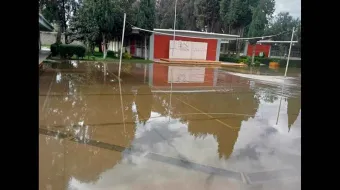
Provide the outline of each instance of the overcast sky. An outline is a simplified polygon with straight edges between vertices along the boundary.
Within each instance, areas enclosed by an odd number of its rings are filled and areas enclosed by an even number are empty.
[[[294,18],[298,18],[297,17],[301,18],[301,0],[275,0],[276,2],[275,13],[273,14],[276,14],[280,12],[289,12]]]

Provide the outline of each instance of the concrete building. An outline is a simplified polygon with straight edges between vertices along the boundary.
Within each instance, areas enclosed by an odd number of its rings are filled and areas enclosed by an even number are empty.
[[[185,30],[175,30],[175,48],[172,48],[172,44],[174,31],[171,29],[153,29],[154,33],[150,35],[141,34],[138,28],[133,28],[132,34],[125,36],[124,43],[124,51],[129,52],[132,56],[136,57],[140,57],[151,60],[156,60],[162,58],[170,58],[193,59],[200,59],[217,61],[219,60],[220,48],[222,41],[234,40],[240,36],[234,35],[202,32]],[[121,42],[118,38],[108,43],[108,50],[115,51],[119,51]],[[174,51],[170,55],[170,49]]]
[[[250,45],[248,41],[246,41],[243,54],[248,56],[252,56],[253,49],[255,46],[255,56],[259,56],[260,53],[263,52],[265,57],[274,58],[283,58],[287,56],[288,55],[289,45],[290,41],[277,41],[263,40],[259,40],[256,45]],[[301,48],[297,45],[298,41],[293,41],[293,45],[291,51],[290,59],[293,60],[301,60]],[[281,47],[284,49],[280,48],[280,44],[285,44],[287,45]]]
[[[39,49],[39,64],[40,66],[44,59],[45,59],[49,56],[50,52],[48,51],[43,51],[41,50],[41,46],[40,31],[53,31],[54,29],[52,25],[40,14],[39,15],[39,33],[38,37]]]
[[[40,33],[40,31],[45,31],[50,32],[54,30],[53,26],[40,14],[39,15],[39,51],[41,48]]]

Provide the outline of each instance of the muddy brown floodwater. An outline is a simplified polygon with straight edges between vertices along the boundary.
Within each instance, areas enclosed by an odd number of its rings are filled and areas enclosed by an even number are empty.
[[[230,69],[211,67],[176,65],[171,66],[158,64],[122,64],[121,80],[118,80],[118,65],[114,63],[88,62],[71,61],[62,63],[44,63],[43,70],[40,75],[39,90],[39,189],[53,190],[74,189],[85,190],[156,189],[207,189],[300,189],[301,163],[301,98],[300,72],[296,69],[292,69],[283,89],[279,72],[263,68],[256,70]]]

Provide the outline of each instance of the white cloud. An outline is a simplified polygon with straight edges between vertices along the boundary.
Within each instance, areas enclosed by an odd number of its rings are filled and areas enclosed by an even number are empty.
[[[301,0],[276,0],[276,3],[275,10],[274,14],[278,14],[280,12],[288,12],[295,18],[299,17],[300,19],[301,17]]]

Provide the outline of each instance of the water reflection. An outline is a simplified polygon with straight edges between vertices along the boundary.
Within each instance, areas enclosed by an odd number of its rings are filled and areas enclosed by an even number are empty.
[[[186,178],[200,183],[213,174],[242,181],[239,172],[248,172],[254,182],[262,171],[289,169],[299,170],[300,164],[300,140],[301,136],[300,117],[300,91],[295,88],[284,88],[279,125],[275,125],[276,116],[280,97],[280,86],[269,86],[260,82],[229,74],[218,68],[169,66],[157,64],[129,64],[122,67],[121,81],[117,77],[118,64],[107,63],[69,62],[65,67],[62,63],[47,65],[44,73],[40,76],[39,117],[41,131],[39,152],[41,157],[40,168],[40,186],[43,190],[49,185],[57,189],[66,189],[76,185],[81,189],[85,189],[121,187],[130,183],[137,186],[151,182],[146,173],[153,177],[153,181],[162,181],[166,184],[176,178]],[[122,181],[118,181],[119,176],[125,176]],[[196,175],[195,170],[202,173]]]

